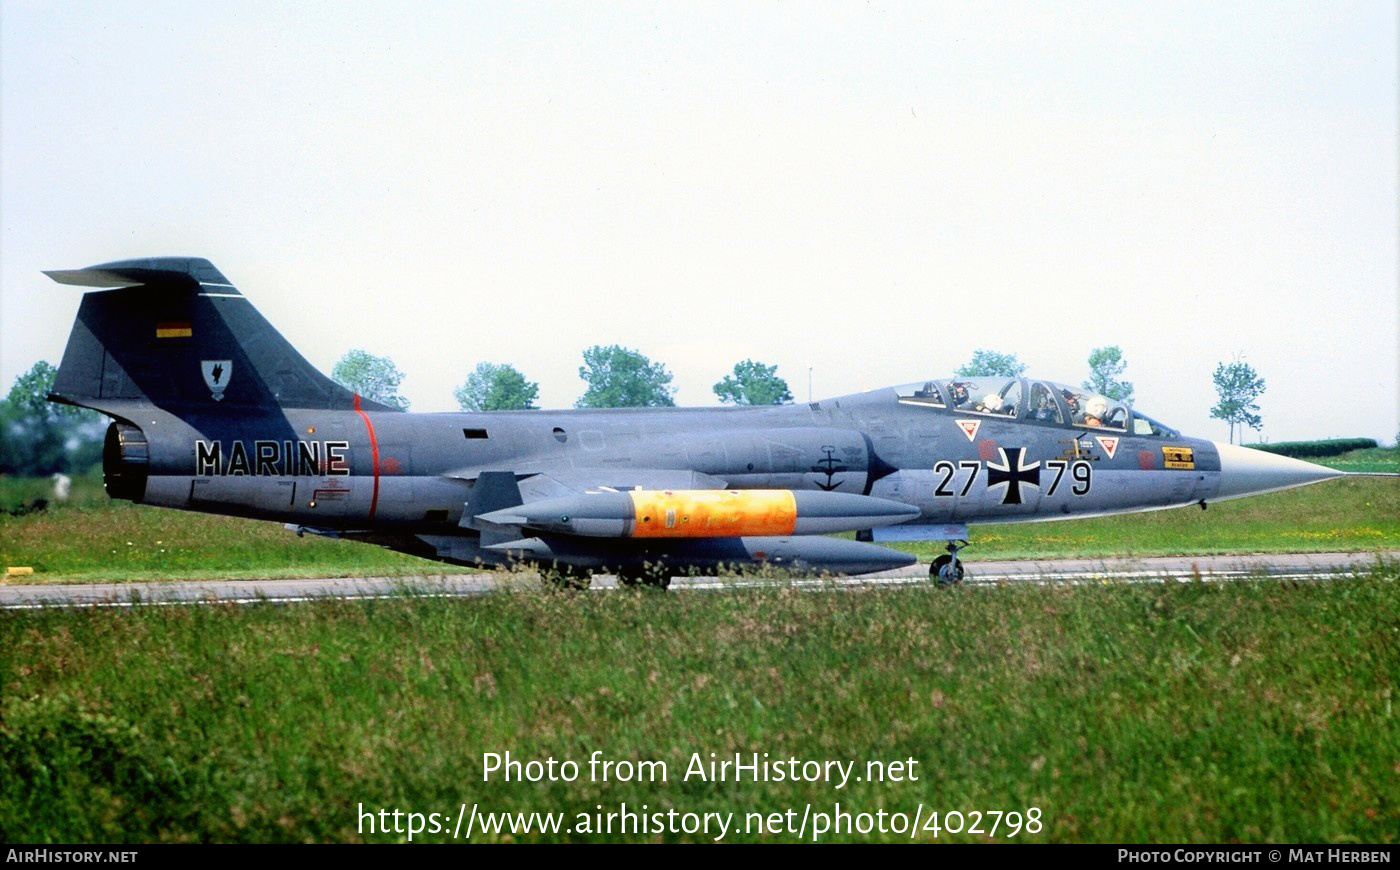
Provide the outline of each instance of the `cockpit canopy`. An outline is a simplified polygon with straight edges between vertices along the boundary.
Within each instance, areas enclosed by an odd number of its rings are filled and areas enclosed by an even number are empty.
[[[1179,438],[1179,432],[1163,425],[1125,404],[1083,388],[1053,382],[1021,378],[991,377],[964,377],[903,385],[895,388],[900,404],[948,409],[960,414],[976,414],[1070,428],[1100,428],[1142,436]]]

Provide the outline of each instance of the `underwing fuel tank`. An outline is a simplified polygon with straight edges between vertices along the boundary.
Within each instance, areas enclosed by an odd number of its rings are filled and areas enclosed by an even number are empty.
[[[481,515],[478,520],[498,526],[525,527],[558,534],[611,538],[687,538],[780,537],[829,534],[899,524],[919,517],[918,509],[903,503],[868,496],[824,491],[756,490],[635,490],[623,492],[600,492],[543,500]]]

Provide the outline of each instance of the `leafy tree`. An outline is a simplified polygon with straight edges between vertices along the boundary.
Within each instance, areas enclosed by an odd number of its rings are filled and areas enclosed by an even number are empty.
[[[575,405],[580,408],[651,407],[674,407],[674,387],[669,386],[673,376],[661,363],[653,363],[638,351],[611,345],[591,347],[583,352],[584,365],[579,368],[579,375],[589,386]]]
[[[355,349],[347,352],[335,366],[331,373],[332,379],[365,398],[405,411],[409,408],[409,401],[397,394],[404,375],[389,358],[376,356],[360,349]]]
[[[968,363],[958,368],[953,374],[958,377],[997,376],[1018,377],[1024,374],[1026,367],[1014,354],[1006,354],[984,349],[977,349]]]
[[[47,361],[41,360],[34,364],[31,369],[17,378],[7,396],[6,401],[17,413],[29,417],[48,417],[58,415],[62,409],[75,409],[47,401],[47,395],[56,380],[57,368]]]
[[[1083,382],[1082,386],[1111,399],[1131,404],[1134,388],[1131,382],[1119,379],[1125,370],[1127,363],[1123,360],[1121,349],[1117,346],[1095,348],[1089,355],[1088,362],[1091,372],[1089,379]]]
[[[63,432],[50,418],[29,415],[8,398],[0,403],[0,473],[31,477],[41,477],[68,468]]]
[[[0,473],[28,476],[45,476],[59,471],[78,472],[100,461],[103,417],[95,411],[46,401],[57,374],[57,368],[46,361],[40,361],[18,378],[0,405]]]
[[[727,375],[712,388],[722,402],[740,405],[774,405],[791,403],[793,399],[786,381],[776,375],[776,366],[769,366],[750,360],[746,360],[735,365],[733,375]]]
[[[527,381],[522,373],[510,365],[481,362],[467,378],[466,382],[453,393],[463,411],[527,410],[536,408],[535,402],[538,398],[538,383]]]
[[[1265,390],[1265,380],[1257,375],[1256,371],[1238,356],[1229,365],[1223,362],[1218,365],[1213,377],[1220,401],[1210,412],[1210,416],[1227,421],[1230,425],[1230,443],[1235,443],[1235,428],[1237,424],[1247,425],[1256,431],[1260,429],[1262,419],[1258,413],[1259,407],[1256,401]]]

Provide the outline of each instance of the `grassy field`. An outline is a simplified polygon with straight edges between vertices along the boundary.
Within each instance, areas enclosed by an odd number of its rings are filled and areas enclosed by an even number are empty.
[[[1394,447],[1387,448],[1380,447],[1353,451],[1338,457],[1325,459],[1313,460],[1315,463],[1349,472],[1400,473],[1400,448]]]
[[[1003,840],[1043,842],[1391,842],[1400,830],[1400,564],[1383,564],[1361,578],[1313,584],[1261,582],[800,591],[789,586],[681,595],[620,590],[590,595],[547,594],[532,587],[467,601],[405,595],[390,600],[0,612],[0,842],[322,841],[449,841],[460,814],[478,813],[467,840],[714,840],[738,841]],[[0,549],[6,562],[38,567],[34,580],[437,573],[440,566],[359,545],[291,536],[278,526],[111,503],[89,479],[68,505],[0,520]],[[977,557],[1400,548],[1396,480],[1356,478],[1217,506],[1079,522],[979,527]],[[796,760],[797,779],[734,777],[735,754],[745,763]],[[555,760],[554,776],[519,782],[535,768],[487,773],[490,752],[522,762]],[[44,495],[45,483],[2,482],[0,500],[8,509]],[[732,762],[723,781],[693,775],[708,762]],[[613,763],[606,781],[589,759]]]
[[[355,543],[292,535],[278,524],[202,515],[109,501],[102,492],[99,476],[77,481],[71,503],[24,516],[0,515],[0,564],[34,567],[30,582],[78,582],[182,579],[216,577],[235,579],[283,577],[405,576],[458,573],[464,570]],[[1281,493],[1213,504],[1207,511],[1191,508],[1064,522],[980,525],[973,529],[973,545],[964,555],[975,567],[976,560],[1240,553],[1400,550],[1400,480],[1353,477]],[[1336,466],[1350,470],[1400,470],[1400,451],[1393,448],[1358,452],[1337,458]],[[0,481],[0,509],[9,511],[49,493],[47,481]],[[942,544],[920,543],[903,546],[927,561],[942,552]]]
[[[7,842],[304,841],[402,841],[416,812],[415,841],[450,841],[458,813],[525,813],[533,832],[483,832],[478,817],[471,840],[712,840],[727,817],[726,841],[791,841],[805,812],[805,841],[893,841],[923,840],[1394,843],[1400,830],[1400,565],[1349,580],[1310,584],[1260,582],[810,592],[784,587],[686,595],[621,590],[592,596],[525,592],[451,601],[422,598],[270,605],[5,612],[0,617],[0,839]],[[715,758],[854,763],[852,779],[764,781],[698,778],[690,765]],[[489,752],[519,760],[575,762],[536,782],[506,781],[504,768],[488,776]],[[606,820],[625,808],[648,817],[624,831]],[[558,813],[560,830],[541,834],[531,813]],[[871,782],[872,760],[899,779]],[[607,780],[588,761],[614,762]],[[949,833],[976,823],[983,833]]]

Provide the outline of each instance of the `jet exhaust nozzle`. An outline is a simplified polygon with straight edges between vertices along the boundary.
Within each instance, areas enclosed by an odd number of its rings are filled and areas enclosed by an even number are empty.
[[[108,428],[104,439],[103,456],[104,486],[110,498],[128,500],[139,503],[144,499],[149,475],[150,451],[145,433],[138,427],[114,421]]]

